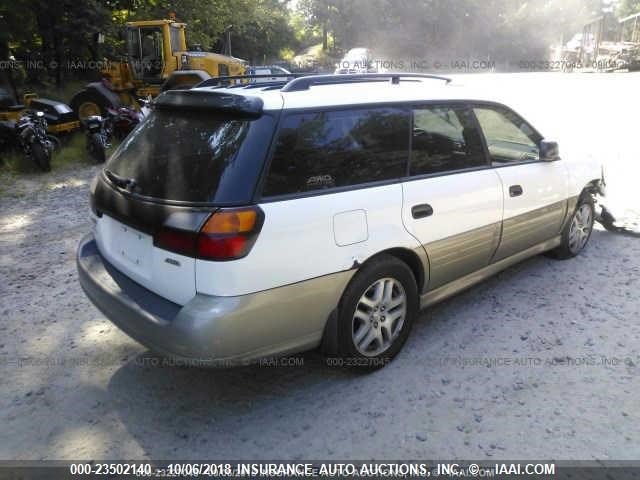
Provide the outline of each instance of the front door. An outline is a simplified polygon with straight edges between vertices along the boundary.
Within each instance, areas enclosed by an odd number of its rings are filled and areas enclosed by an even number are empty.
[[[474,106],[474,112],[485,138],[492,164],[501,180],[504,200],[504,216],[501,242],[493,261],[497,261],[557,236],[560,232],[567,207],[568,177],[566,167],[562,161],[540,161],[538,144],[542,138],[532,127],[514,112],[504,106],[486,105]]]

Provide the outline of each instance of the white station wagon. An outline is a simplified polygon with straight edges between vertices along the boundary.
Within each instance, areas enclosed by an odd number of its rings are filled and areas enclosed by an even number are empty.
[[[182,360],[225,366],[317,348],[357,365],[381,366],[400,351],[420,310],[528,257],[547,251],[557,258],[574,257],[586,246],[594,222],[594,195],[602,192],[601,166],[567,162],[559,157],[558,147],[511,109],[438,76],[404,74],[308,76],[277,82],[218,87],[207,82],[190,91],[169,91],[156,98],[152,113],[118,148],[91,186],[91,205],[96,227],[79,244],[77,261],[81,286],[96,306],[121,329],[152,350]]]

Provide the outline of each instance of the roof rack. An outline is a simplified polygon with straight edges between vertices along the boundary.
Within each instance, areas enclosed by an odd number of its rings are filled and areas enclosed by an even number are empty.
[[[205,87],[222,88],[267,88],[271,89],[282,86],[282,92],[290,92],[307,90],[313,85],[323,85],[389,81],[393,84],[399,84],[401,80],[416,81],[425,79],[440,80],[450,84],[452,78],[430,74],[408,73],[378,73],[356,74],[313,74],[303,73],[301,74],[285,74],[279,75],[267,74],[212,77],[198,84],[193,88]],[[281,79],[258,83],[254,82],[244,83],[240,82],[231,84],[228,82],[266,78],[271,79],[274,78]]]
[[[194,86],[194,88],[203,87],[211,87],[222,86],[226,88],[233,87],[245,87],[256,83],[235,83],[231,85],[225,85],[225,82],[241,80],[248,80],[264,78],[282,78],[287,80],[275,81],[273,82],[283,82],[285,83],[296,78],[309,74],[292,74],[267,74],[247,75],[225,76],[213,77],[203,81],[200,83]]]
[[[345,74],[323,75],[308,75],[295,78],[286,84],[282,89],[283,92],[288,92],[308,90],[311,86],[316,85],[342,84],[364,82],[377,82],[389,80],[393,84],[399,84],[402,79],[407,79],[415,81],[422,79],[428,79],[441,80],[448,84],[453,80],[449,77],[427,74],[404,73],[369,73],[365,74]]]

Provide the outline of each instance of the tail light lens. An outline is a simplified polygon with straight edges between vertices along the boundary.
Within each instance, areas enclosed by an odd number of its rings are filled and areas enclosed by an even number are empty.
[[[224,261],[238,259],[247,255],[253,246],[262,227],[264,215],[260,207],[248,207],[237,209],[222,209],[213,213],[202,226],[199,232],[194,232],[169,228],[162,228],[155,236],[154,243],[157,247],[168,250],[187,256],[210,260]]]
[[[195,256],[195,246],[197,238],[197,232],[192,232],[170,228],[162,228],[154,238],[154,244],[160,248],[187,256]]]

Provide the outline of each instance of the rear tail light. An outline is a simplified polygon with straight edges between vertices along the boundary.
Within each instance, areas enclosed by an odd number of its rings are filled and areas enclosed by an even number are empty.
[[[259,206],[235,209],[222,209],[213,213],[201,227],[199,232],[186,231],[167,227],[163,227],[154,237],[154,243],[157,247],[188,256],[202,259],[223,261],[239,259],[247,255],[253,247],[263,223],[264,215]]]
[[[169,228],[162,228],[154,238],[154,244],[160,248],[182,254],[188,256],[195,256],[195,246],[197,238],[197,232],[193,232]]]

